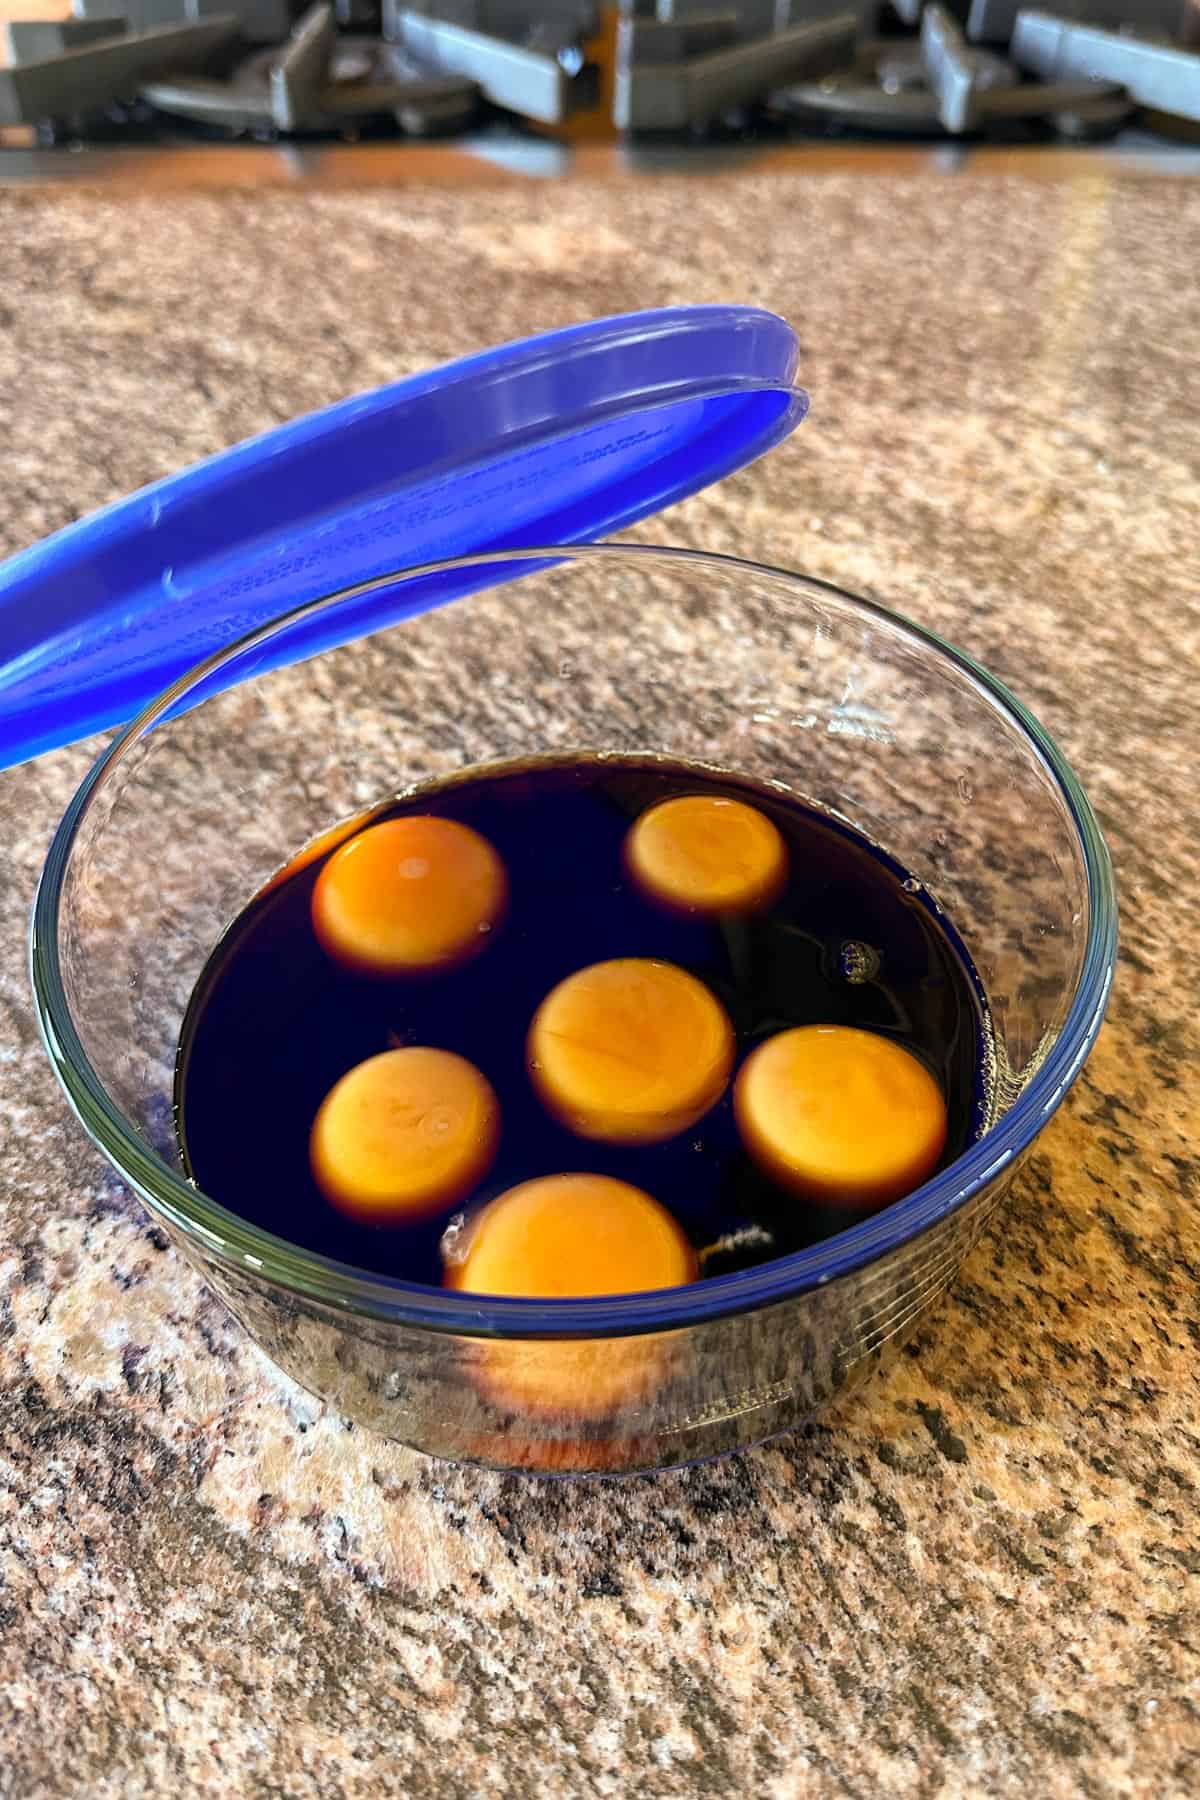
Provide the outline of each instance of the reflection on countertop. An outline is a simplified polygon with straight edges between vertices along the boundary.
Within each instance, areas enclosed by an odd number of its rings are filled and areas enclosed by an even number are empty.
[[[138,145],[86,144],[39,146],[31,127],[0,128],[0,186],[60,183],[153,191],[158,188],[303,187],[369,188],[420,185],[491,185],[506,179],[620,180],[657,174],[709,178],[736,172],[851,173],[871,176],[931,173],[1020,174],[1030,178],[1069,179],[1090,168],[1111,175],[1200,175],[1200,141],[1170,140],[1140,128],[1128,129],[1112,142],[1081,147],[1058,144],[989,144],[977,142],[806,141],[664,141],[563,143],[498,121],[450,143],[334,142],[233,143],[181,141]]]

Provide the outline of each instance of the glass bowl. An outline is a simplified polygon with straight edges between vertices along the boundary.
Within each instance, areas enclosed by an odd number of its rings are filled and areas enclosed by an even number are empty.
[[[83,782],[52,842],[35,905],[31,969],[41,1028],[60,1081],[89,1135],[269,1356],[299,1383],[364,1425],[436,1456],[543,1473],[633,1470],[678,1465],[787,1431],[847,1392],[895,1349],[950,1282],[1015,1171],[1076,1077],[1101,1025],[1116,952],[1116,910],[1109,858],[1092,810],[1058,749],[1017,700],[966,656],[882,607],[819,581],[718,556],[629,545],[509,553],[410,570],[301,607],[244,638],[173,685],[112,743]],[[415,782],[492,760],[568,750],[664,753],[770,780],[829,810],[887,848],[944,908],[970,952],[990,1002],[988,1127],[961,1157],[901,1201],[798,1253],[676,1290],[569,1302],[492,1298],[404,1283],[315,1255],[228,1212],[183,1176],[173,1127],[173,1072],[180,1027],[193,985],[224,927],[279,867],[328,827]],[[412,612],[403,623],[305,662],[274,666],[318,613],[386,587]],[[553,1397],[595,1393],[616,1398],[580,1409]]]

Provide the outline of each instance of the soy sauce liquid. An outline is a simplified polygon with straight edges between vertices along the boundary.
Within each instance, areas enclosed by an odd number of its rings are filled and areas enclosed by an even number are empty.
[[[390,1047],[419,1044],[457,1051],[483,1070],[501,1102],[502,1138],[497,1162],[474,1198],[480,1201],[535,1176],[576,1170],[607,1174],[643,1187],[676,1215],[699,1251],[725,1241],[702,1262],[707,1274],[789,1251],[847,1227],[858,1215],[818,1209],[778,1190],[755,1170],[739,1144],[730,1093],[692,1129],[666,1144],[631,1148],[578,1139],[546,1113],[530,1088],[525,1039],[534,1012],[554,984],[586,964],[619,957],[654,957],[678,964],[706,982],[725,1006],[736,1033],[738,1065],[759,1042],[790,1026],[825,1023],[859,1026],[894,1038],[919,1057],[939,1080],[948,1105],[949,1131],[941,1166],[955,1158],[982,1128],[985,1099],[982,989],[953,928],[900,866],[853,831],[768,786],[657,758],[604,756],[539,759],[484,767],[424,787],[371,813],[362,824],[412,813],[433,813],[466,823],[491,840],[511,880],[508,911],[474,960],[443,974],[393,981],[350,974],[321,951],[309,919],[313,887],[328,853],[300,857],[248,905],[219,942],[198,983],[183,1024],[176,1076],[176,1127],[185,1168],[210,1197],[276,1235],[336,1259],[411,1281],[441,1283],[439,1241],[448,1217],[396,1229],[358,1225],[330,1207],[312,1179],[307,1146],[315,1112],[334,1082],[355,1064]],[[652,804],[695,792],[740,798],[767,813],[788,842],[789,886],[767,915],[724,923],[678,917],[640,894],[623,870],[621,849],[631,822]]]

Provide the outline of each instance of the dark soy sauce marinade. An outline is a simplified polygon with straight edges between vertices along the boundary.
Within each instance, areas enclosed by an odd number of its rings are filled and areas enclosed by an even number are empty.
[[[469,824],[493,843],[509,871],[510,902],[481,955],[449,972],[412,979],[371,979],[338,967],[318,945],[310,919],[311,893],[325,857],[302,858],[249,904],[221,939],[197,986],[183,1026],[176,1082],[177,1125],[185,1167],[205,1192],[232,1211],[285,1239],[340,1260],[415,1282],[441,1283],[439,1241],[449,1215],[397,1228],[357,1224],[326,1202],[309,1171],[308,1143],[315,1112],[333,1083],[359,1061],[394,1046],[425,1045],[456,1051],[482,1069],[498,1095],[502,1119],[500,1154],[474,1199],[480,1201],[538,1175],[581,1170],[611,1175],[647,1190],[679,1219],[698,1251],[740,1233],[702,1264],[709,1274],[797,1248],[844,1228],[859,1215],[816,1208],[776,1188],[750,1164],[735,1130],[730,1093],[691,1129],[665,1144],[631,1148],[580,1139],[550,1117],[531,1090],[525,1040],[535,1010],[556,982],[584,965],[617,957],[654,957],[679,964],[707,983],[725,1006],[736,1033],[738,1064],[761,1041],[790,1026],[828,1022],[863,1027],[897,1039],[936,1075],[947,1101],[950,1129],[940,1166],[956,1158],[981,1127],[984,1099],[983,1014],[977,977],[947,922],[895,863],[855,833],[775,790],[734,776],[658,759],[591,755],[493,765],[429,785],[364,817],[363,824],[411,813],[434,813]],[[785,892],[765,916],[723,923],[678,917],[641,894],[622,869],[622,843],[633,819],[655,802],[690,792],[739,797],[770,815],[788,844],[791,876]]]

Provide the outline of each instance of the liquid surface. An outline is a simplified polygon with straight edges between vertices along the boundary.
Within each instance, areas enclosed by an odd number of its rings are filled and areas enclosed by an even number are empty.
[[[950,925],[896,863],[825,815],[759,784],[653,758],[576,757],[491,766],[424,787],[370,815],[367,822],[431,814],[470,826],[496,849],[508,875],[507,903],[479,951],[463,964],[416,977],[371,975],[341,964],[323,948],[312,923],[312,893],[332,850],[303,854],[246,907],[221,940],[197,985],[183,1028],[176,1082],[177,1123],[184,1166],[211,1198],[280,1237],[334,1258],[411,1282],[442,1283],[440,1240],[455,1206],[407,1224],[383,1226],[345,1216],[321,1194],[310,1166],[310,1133],[323,1100],[349,1069],[390,1049],[425,1045],[466,1057],[490,1082],[500,1108],[499,1152],[467,1204],[473,1206],[538,1177],[576,1172],[607,1176],[645,1190],[677,1218],[709,1275],[785,1253],[846,1228],[861,1214],[805,1201],[777,1185],[750,1160],[735,1123],[732,1080],[712,1110],[666,1142],[623,1144],[582,1138],[542,1102],[526,1064],[530,1024],[555,985],[588,965],[620,958],[661,958],[702,981],[724,1008],[734,1032],[734,1075],[757,1046],[792,1026],[847,1025],[883,1034],[918,1057],[947,1101],[948,1131],[938,1167],[954,1159],[980,1130],[983,1116],[983,1012],[977,979]],[[622,852],[631,826],[648,808],[678,795],[706,795],[747,801],[772,821],[787,846],[787,880],[758,914],[728,920],[667,907],[639,885]]]

